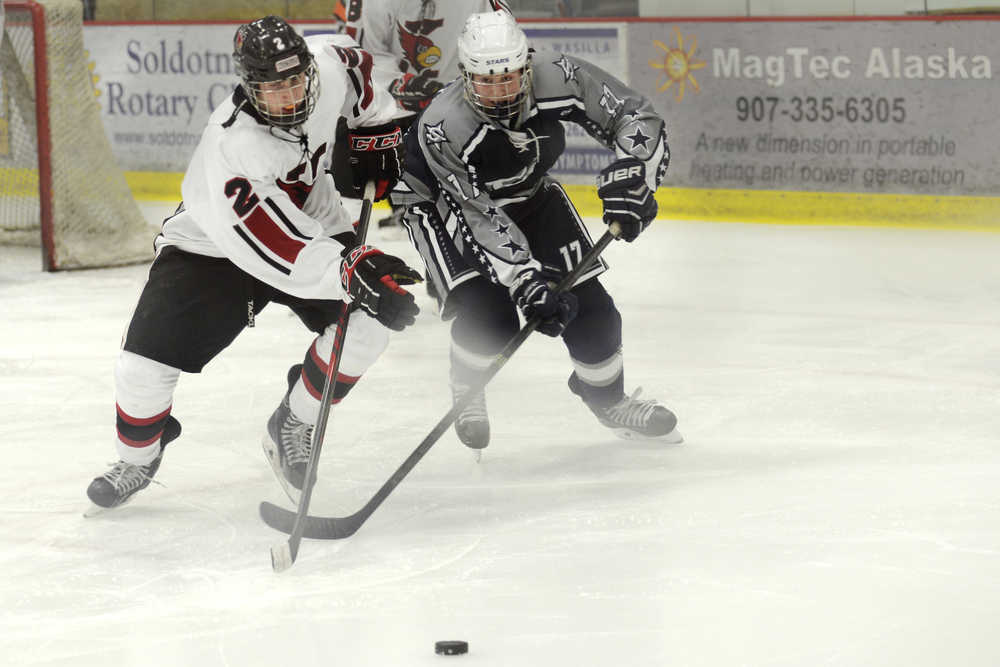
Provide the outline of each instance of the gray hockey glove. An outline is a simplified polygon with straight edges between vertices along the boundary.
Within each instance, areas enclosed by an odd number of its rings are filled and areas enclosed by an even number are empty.
[[[361,245],[347,251],[341,264],[341,280],[344,290],[350,297],[353,303],[387,327],[400,332],[406,327],[413,324],[419,311],[412,294],[403,289],[400,285],[410,285],[422,281],[421,275],[396,257],[384,254],[373,246]]]
[[[540,271],[526,271],[520,275],[511,290],[512,297],[527,321],[537,316],[542,319],[536,329],[547,336],[559,337],[568,325],[575,317],[578,311],[578,301],[576,296],[570,292],[555,293],[556,283],[551,281],[559,275],[544,269]]]
[[[416,76],[411,73],[407,73],[391,82],[389,89],[390,94],[396,99],[399,106],[405,110],[419,112],[428,106],[433,96],[443,88],[443,84],[430,78],[432,70],[425,70]]]
[[[393,122],[377,126],[349,128],[342,122],[338,126],[333,158],[333,177],[337,189],[345,198],[362,199],[365,184],[371,180],[376,184],[375,201],[383,200],[401,176],[401,151],[402,135],[399,125]]]
[[[646,184],[644,164],[637,159],[629,157],[616,160],[602,170],[598,178],[598,196],[602,199],[604,208],[603,219],[606,224],[618,223],[622,231],[619,237],[629,242],[634,241],[656,216],[658,207],[652,192]]]

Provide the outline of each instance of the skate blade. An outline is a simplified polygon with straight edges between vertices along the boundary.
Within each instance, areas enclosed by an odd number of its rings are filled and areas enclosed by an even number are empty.
[[[660,442],[666,444],[684,444],[684,438],[676,428],[666,434],[659,436],[649,436],[627,428],[614,428],[612,430],[617,437],[626,440],[653,442]]]
[[[272,442],[269,435],[266,432],[262,440],[262,447],[265,457],[270,465],[280,486],[295,506],[298,506],[301,491],[295,488],[284,476],[281,468],[277,449]]]
[[[92,518],[98,516],[107,512],[112,508],[107,508],[99,506],[92,503],[82,514],[83,518]]]
[[[85,510],[82,515],[85,518],[92,518],[104,514],[121,507],[130,502],[132,498],[130,496],[128,499],[112,507],[103,507],[91,502],[90,507]]]

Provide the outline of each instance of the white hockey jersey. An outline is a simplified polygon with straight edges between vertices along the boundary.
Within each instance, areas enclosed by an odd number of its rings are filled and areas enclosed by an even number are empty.
[[[375,85],[385,88],[402,74],[423,75],[444,85],[459,75],[457,42],[466,20],[471,14],[498,10],[509,11],[506,0],[346,0],[347,32],[374,57],[376,66]]]
[[[305,39],[316,60],[320,89],[315,108],[305,123],[293,133],[269,126],[256,113],[241,88],[213,111],[182,182],[182,203],[175,214],[166,220],[155,242],[156,249],[170,245],[192,253],[229,259],[248,274],[286,293],[303,298],[345,299],[339,276],[343,246],[330,235],[353,231],[352,220],[343,207],[330,170],[337,123],[342,115],[350,127],[388,123],[398,111],[394,101],[385,89],[371,85],[372,58],[347,36],[319,35]]]

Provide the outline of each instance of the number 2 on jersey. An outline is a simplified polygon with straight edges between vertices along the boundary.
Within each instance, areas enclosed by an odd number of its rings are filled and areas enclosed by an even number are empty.
[[[242,218],[254,208],[259,202],[258,196],[252,192],[252,187],[249,181],[244,178],[239,177],[232,179],[226,183],[224,191],[228,198],[236,197],[232,207],[236,214]]]

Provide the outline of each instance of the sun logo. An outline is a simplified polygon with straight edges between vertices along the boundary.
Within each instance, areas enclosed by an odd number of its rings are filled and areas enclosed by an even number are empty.
[[[684,39],[678,28],[674,27],[677,38],[677,48],[672,48],[658,40],[654,40],[654,44],[665,53],[662,61],[650,60],[649,64],[653,69],[663,70],[666,81],[658,87],[658,91],[665,91],[673,85],[678,84],[676,101],[683,101],[687,82],[691,84],[696,91],[700,91],[700,86],[691,72],[706,66],[705,61],[694,61],[693,57],[697,47],[697,39],[692,35],[690,49],[685,52]]]

